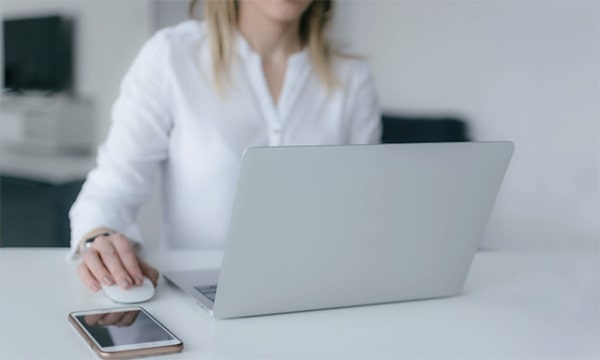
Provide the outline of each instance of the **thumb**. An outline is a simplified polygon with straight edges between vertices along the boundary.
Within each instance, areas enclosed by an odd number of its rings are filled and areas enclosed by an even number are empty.
[[[153,267],[148,264],[144,261],[140,259],[139,260],[139,264],[143,274],[153,283],[153,284],[156,288],[159,277],[159,272]]]

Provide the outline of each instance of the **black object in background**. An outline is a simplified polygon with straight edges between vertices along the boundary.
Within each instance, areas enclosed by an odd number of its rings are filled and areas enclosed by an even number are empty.
[[[4,88],[12,91],[33,90],[39,90],[53,92],[63,91],[72,92],[73,82],[73,21],[60,16],[48,16],[42,17],[7,19],[3,21],[4,67]]]
[[[383,132],[381,139],[382,143],[412,143],[435,142],[457,142],[470,141],[468,134],[468,127],[466,122],[460,118],[444,116],[437,117],[433,116],[417,116],[403,115],[383,114],[382,119]]]
[[[68,247],[70,243],[70,227],[68,213],[82,186],[84,179],[60,184],[52,184],[41,181],[29,180],[1,175],[0,180],[0,247]]]

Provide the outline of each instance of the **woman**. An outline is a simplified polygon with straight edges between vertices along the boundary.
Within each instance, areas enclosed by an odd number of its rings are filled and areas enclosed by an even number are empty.
[[[78,273],[85,286],[98,292],[101,282],[108,285],[116,283],[123,288],[141,284],[145,275],[156,285],[158,271],[138,257],[134,247],[142,239],[134,220],[138,210],[151,191],[154,172],[160,168],[163,181],[164,238],[173,248],[221,249],[226,234],[241,157],[244,150],[252,146],[377,143],[380,135],[380,116],[371,75],[365,62],[334,52],[324,37],[331,15],[333,1],[287,0],[207,0],[205,4],[205,22],[190,20],[160,31],[146,43],[123,80],[120,95],[113,108],[113,122],[106,142],[99,148],[97,166],[89,175],[70,213],[72,253],[83,255]]]

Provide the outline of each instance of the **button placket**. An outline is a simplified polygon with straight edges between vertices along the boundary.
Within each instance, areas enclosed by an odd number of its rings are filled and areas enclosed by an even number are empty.
[[[307,53],[304,51],[300,53],[293,54],[288,60],[285,77],[276,111],[279,126],[272,129],[273,134],[278,137],[279,145],[283,144],[283,133],[294,104],[300,95],[301,90],[304,86],[307,80],[309,72]]]
[[[292,55],[288,61],[281,94],[277,106],[274,102],[268,87],[262,66],[262,60],[259,54],[253,53],[249,55],[247,71],[251,86],[256,95],[256,99],[265,119],[267,127],[267,134],[269,141],[269,145],[276,146],[283,144],[283,129],[286,118],[292,106],[305,82],[308,75],[308,61],[305,53]]]
[[[256,54],[252,54],[249,68],[248,70],[250,75],[251,85],[256,93],[258,102],[267,124],[269,145],[276,146],[281,144],[281,124],[277,110],[271,96],[262,67],[262,61],[260,56]]]

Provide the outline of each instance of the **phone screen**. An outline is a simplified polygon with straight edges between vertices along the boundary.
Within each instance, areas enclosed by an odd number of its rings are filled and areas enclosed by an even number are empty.
[[[122,311],[76,315],[78,321],[96,341],[103,348],[156,342],[175,339],[171,334],[164,329],[144,312],[140,310],[129,310]]]

